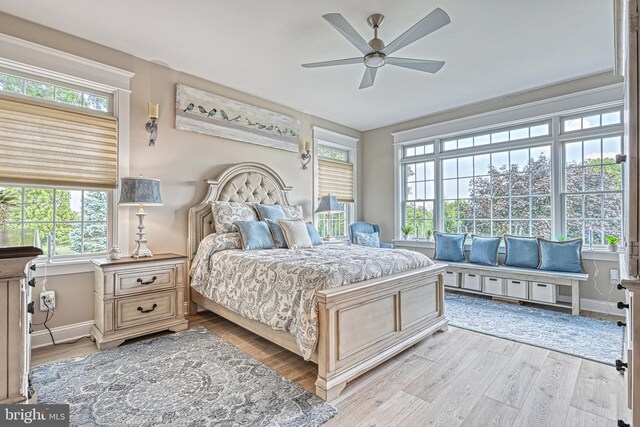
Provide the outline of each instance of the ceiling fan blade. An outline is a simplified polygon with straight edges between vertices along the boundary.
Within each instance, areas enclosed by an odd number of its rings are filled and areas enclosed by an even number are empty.
[[[367,88],[373,85],[377,71],[377,68],[372,68],[366,67],[366,69],[360,85],[358,89],[362,89]]]
[[[403,58],[391,58],[387,57],[386,63],[392,65],[407,68],[424,72],[435,73],[439,71],[444,65],[446,61],[428,60],[415,59]]]
[[[373,51],[366,41],[362,37],[348,22],[340,13],[330,13],[322,16],[327,21],[363,54],[367,54]]]
[[[302,64],[302,67],[307,68],[312,68],[332,66],[342,65],[355,64],[363,64],[363,60],[362,56],[357,58],[352,58],[336,60],[326,61],[311,63]]]
[[[450,18],[446,12],[439,8],[437,8],[426,16],[412,27],[389,44],[382,51],[385,55],[389,55],[398,50],[420,39],[446,25],[450,23]]]

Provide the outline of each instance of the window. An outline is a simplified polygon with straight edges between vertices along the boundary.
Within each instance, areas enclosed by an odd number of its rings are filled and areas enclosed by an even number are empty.
[[[592,237],[594,246],[604,246],[608,235],[623,237],[623,166],[615,163],[616,154],[622,153],[623,131],[621,107],[585,111],[565,116],[557,115],[509,126],[436,138],[417,144],[413,142],[398,146],[400,184],[397,234],[400,226],[407,225],[413,228],[412,237],[418,239],[429,237],[432,230],[439,230],[448,233],[464,233],[489,236],[508,234],[556,238],[583,238],[587,248]],[[411,135],[415,139],[415,129]]]
[[[501,129],[475,134],[449,139],[444,139],[442,145],[442,151],[447,151],[466,148],[475,147],[491,144],[502,143],[540,137],[545,137],[550,135],[550,122],[544,122],[527,125]]]
[[[413,230],[412,235],[417,238],[424,238],[433,234],[434,228],[435,185],[435,169],[433,160],[407,163],[404,166],[405,185],[404,190],[405,197],[403,201],[404,225],[408,226]]]
[[[481,235],[543,235],[549,237],[551,233],[551,178],[550,145],[540,147],[509,150],[442,160],[442,180],[444,204],[444,232],[455,233],[462,232]]]
[[[7,230],[1,235],[4,245],[18,243],[37,230],[46,253],[47,234],[51,236],[51,257],[103,253],[108,249],[108,222],[110,190],[117,187],[117,121],[111,114],[101,114],[109,111],[111,98],[36,80],[0,73],[0,90],[20,95],[2,94],[0,98],[0,182],[4,183],[0,188],[5,203],[0,205],[0,230]],[[73,105],[76,109],[64,108],[61,104]]]
[[[597,138],[592,138],[575,141],[568,141],[563,144],[565,165],[564,170],[564,228],[567,238],[584,238],[585,244],[602,245],[606,244],[605,238],[610,235],[621,238],[623,234],[622,225],[622,165],[615,164],[615,156],[622,152],[622,134]]]
[[[354,221],[354,186],[353,165],[350,160],[351,154],[350,150],[337,148],[329,146],[319,145],[317,149],[318,159],[318,196],[321,197],[330,194],[335,195],[340,205],[341,211],[334,213],[316,213],[316,223],[319,234],[324,237],[334,237],[343,238],[348,235],[347,226]]]
[[[71,88],[19,76],[2,73],[0,71],[0,91],[21,95],[87,109],[96,111],[105,112],[110,111],[110,97],[106,95],[91,93],[78,89]]]
[[[107,251],[107,234],[108,196],[107,191],[95,190],[58,189],[42,187],[29,187],[5,186],[0,188],[0,194],[8,198],[10,202],[0,207],[0,230],[9,230],[8,236],[17,239],[31,230],[37,230],[43,243],[43,250],[47,255],[46,239],[49,232],[52,237],[52,255],[67,255],[100,253]]]

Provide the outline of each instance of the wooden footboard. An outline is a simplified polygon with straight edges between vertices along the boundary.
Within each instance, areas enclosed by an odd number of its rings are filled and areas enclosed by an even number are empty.
[[[316,383],[316,394],[328,402],[339,396],[348,381],[362,374],[438,330],[447,330],[447,321],[444,316],[444,290],[442,277],[445,265],[436,265],[341,287],[317,291],[319,318],[319,338],[317,348],[318,377]]]

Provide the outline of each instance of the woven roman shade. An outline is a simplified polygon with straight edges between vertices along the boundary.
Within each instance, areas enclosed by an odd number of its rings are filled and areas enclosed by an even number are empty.
[[[349,163],[324,159],[318,159],[318,194],[320,197],[330,194],[336,196],[337,200],[341,202],[354,202],[354,187],[353,164]]]
[[[24,184],[35,184],[57,186],[77,186],[97,188],[117,188],[117,122],[115,118],[88,113],[77,112],[52,106],[0,98],[0,181]]]

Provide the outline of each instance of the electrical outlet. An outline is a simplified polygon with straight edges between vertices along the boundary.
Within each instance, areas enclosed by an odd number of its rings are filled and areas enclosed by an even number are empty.
[[[611,269],[610,272],[610,281],[611,285],[616,285],[620,283],[620,281],[619,270],[615,269]]]
[[[40,311],[46,312],[50,309],[54,311],[56,303],[55,296],[55,291],[50,290],[40,293]]]

